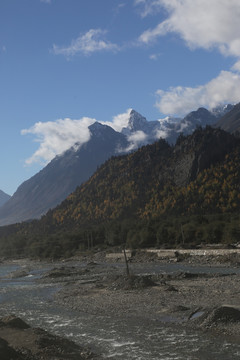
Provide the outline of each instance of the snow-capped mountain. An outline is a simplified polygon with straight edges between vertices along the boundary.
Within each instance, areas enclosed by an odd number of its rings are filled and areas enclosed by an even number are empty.
[[[160,128],[157,132],[162,135],[162,137],[166,139],[169,143],[174,144],[176,140],[180,133],[182,133],[185,135],[191,134],[198,126],[204,127],[207,125],[214,125],[221,117],[229,112],[233,107],[233,105],[227,104],[229,105],[219,106],[211,110],[210,111],[202,107],[195,111],[193,111],[186,115],[183,119],[177,118],[169,117],[159,120],[160,124]]]
[[[159,126],[159,121],[147,121],[146,118],[134,110],[131,110],[127,126],[122,129],[121,133],[126,136],[129,143],[129,147],[125,150],[132,150],[137,148],[140,146],[156,141],[159,137],[157,133]]]
[[[183,118],[166,117],[155,121],[146,121],[148,120],[133,109],[130,113],[128,125],[122,129],[122,134],[126,135],[130,143],[132,143],[132,148],[136,148],[147,143],[151,143],[160,138],[166,139],[169,143],[174,144],[180,133],[183,133],[184,135],[191,134],[197,126],[205,127],[207,125],[212,125],[216,123],[221,115],[224,114],[232,109],[231,104],[223,107],[219,107],[210,111],[204,108],[200,108],[196,111],[192,111]]]
[[[60,203],[72,192],[92,175],[98,167],[106,161],[109,157],[125,153],[133,150],[143,145],[151,143],[160,138],[165,138],[169,143],[174,144],[180,133],[189,134],[198,126],[203,126],[215,124],[222,111],[228,112],[229,106],[221,110],[209,111],[203,108],[197,110],[192,112],[182,119],[169,117],[153,121],[149,121],[134,110],[130,111],[127,125],[119,132],[114,130],[112,127],[96,122],[89,127],[90,135],[90,140],[81,146],[77,143],[71,148],[62,154],[57,156],[44,168],[30,179],[21,184],[13,196],[4,205],[0,207],[0,225],[4,225],[18,222],[41,217],[46,212]]]
[[[210,110],[213,115],[218,119],[220,119],[222,117],[234,108],[235,105],[229,104],[225,104],[227,105],[220,105]]]

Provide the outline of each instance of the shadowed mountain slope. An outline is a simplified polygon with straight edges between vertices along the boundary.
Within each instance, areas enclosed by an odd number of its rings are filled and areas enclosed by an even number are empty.
[[[95,123],[89,127],[91,134],[91,139],[79,148],[76,146],[71,148],[63,154],[56,157],[42,170],[34,176],[20,185],[20,186],[9,201],[5,205],[0,208],[0,225],[5,225],[41,217],[48,209],[53,208],[69,195],[79,185],[88,179],[98,167],[100,165],[111,156],[117,153],[119,148],[126,148],[127,142],[123,135],[113,130],[111,127]]]
[[[12,197],[1,190],[0,191],[0,207],[6,203],[6,202]]]
[[[97,122],[89,127],[89,131],[91,135],[90,140],[80,147],[78,143],[67,151],[60,155],[55,157],[48,165],[33,177],[21,184],[10,200],[5,203],[0,209],[0,225],[5,225],[33,219],[39,218],[43,215],[50,209],[61,203],[66,197],[91,176],[98,167],[111,156],[132,151],[140,146],[152,143],[163,136],[170,144],[175,144],[176,139],[181,133],[186,134],[192,133],[196,127],[215,123],[220,114],[230,110],[230,105],[226,107],[217,109],[214,113],[202,108],[190,113],[183,119],[174,119],[167,118],[162,121],[149,121],[133,109],[129,114],[128,124],[123,128],[121,133],[114,130],[110,127]],[[187,170],[188,172],[189,161],[185,159],[180,165],[176,165],[176,169],[181,168],[183,175],[178,175],[178,183],[180,184]]]
[[[100,167],[91,178],[73,193],[59,206],[44,217],[41,222],[56,226],[80,226],[87,223],[99,223],[108,221],[112,219],[122,219],[130,217],[146,216],[146,210],[150,214],[156,211],[156,206],[160,205],[158,213],[167,212],[163,203],[169,196],[174,202],[174,192],[186,187],[193,182],[206,170],[224,161],[226,155],[230,154],[239,145],[239,140],[232,135],[221,130],[208,127],[204,129],[198,129],[192,135],[185,137],[180,137],[174,147],[169,146],[163,139],[153,144],[145,146],[131,154],[118,157],[113,157]],[[183,200],[181,213],[186,212]],[[195,192],[194,202],[198,202],[197,192]]]
[[[216,126],[221,128],[226,131],[233,133],[238,131],[239,133],[240,131],[240,103],[239,103],[233,107],[233,109],[223,116],[216,124]]]
[[[173,245],[182,242],[182,225],[186,243],[194,244],[225,241],[230,243],[239,239],[240,183],[240,141],[237,137],[218,128],[205,127],[206,129],[198,128],[192,135],[179,137],[175,146],[171,146],[164,140],[160,140],[151,145],[144,146],[135,152],[127,155],[113,156],[97,169],[90,179],[81,185],[54,209],[50,210],[41,219],[30,222],[0,227],[0,251],[6,257],[21,254],[25,256],[54,257],[73,255],[75,251],[88,249],[92,241],[94,245],[113,244],[126,244],[131,247],[154,246],[158,244]],[[192,216],[197,217],[192,223]]]

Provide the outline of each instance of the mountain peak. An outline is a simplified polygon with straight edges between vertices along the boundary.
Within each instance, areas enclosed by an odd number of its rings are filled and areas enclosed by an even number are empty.
[[[213,115],[218,119],[219,119],[229,112],[234,108],[234,105],[230,104],[225,104],[223,105],[219,105],[214,108],[210,110]]]
[[[101,124],[101,123],[96,121],[96,122],[91,125],[88,127],[91,133],[91,135],[97,137],[102,136],[107,132],[115,132],[115,130],[111,127],[107,125]]]
[[[216,117],[209,111],[205,108],[204,107],[200,107],[195,111],[190,112],[183,120],[183,122],[189,122],[193,125],[195,126],[199,124],[199,125],[203,126],[210,125],[216,122]]]
[[[94,122],[91,126],[90,124],[89,129],[92,133],[92,131],[99,131],[100,129],[100,131],[106,126],[102,124],[96,121],[97,122]]]
[[[144,117],[140,114],[134,110],[131,110],[128,124],[128,128],[135,131],[140,130],[147,122],[146,118]]]
[[[238,103],[229,111],[222,117],[218,121],[216,124],[216,126],[221,128],[225,130],[226,131],[233,133],[237,131],[239,132],[240,130],[240,103]]]

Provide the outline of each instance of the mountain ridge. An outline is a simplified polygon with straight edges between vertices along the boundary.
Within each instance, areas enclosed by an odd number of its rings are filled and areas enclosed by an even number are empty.
[[[12,197],[4,192],[4,191],[0,190],[0,207],[6,203],[6,202]]]
[[[163,138],[153,144],[144,146],[134,152],[125,155],[113,156],[100,166],[94,174],[54,209],[50,210],[39,220],[0,228],[0,250],[2,254],[14,254],[17,248],[19,253],[41,256],[64,256],[89,247],[89,236],[93,237],[95,246],[125,244],[131,247],[157,246],[161,244],[173,246],[182,242],[180,227],[184,233],[185,244],[193,244],[223,242],[230,243],[239,239],[240,229],[239,225],[240,197],[240,139],[220,129],[208,126],[204,129],[199,127],[193,134],[179,137],[175,146],[170,146]]]
[[[150,121],[134,110],[130,112],[127,126],[124,127],[121,132],[115,131],[112,127],[96,122],[89,127],[90,135],[90,140],[81,146],[77,143],[62,154],[57,156],[44,168],[38,173],[31,178],[22,183],[13,195],[0,209],[0,226],[7,225],[13,223],[39,218],[43,215],[50,209],[55,207],[80,185],[90,177],[99,166],[111,156],[133,151],[142,146],[153,142],[164,136],[170,144],[174,144],[178,136],[182,133],[186,135],[194,130],[196,126],[205,126],[210,123],[212,124],[222,112],[226,112],[230,105],[226,108],[220,108],[216,111],[217,115],[213,115],[211,111],[201,108],[190,113],[181,120],[170,119],[161,122],[160,120]]]
[[[114,147],[124,148],[128,145],[124,136],[116,132],[111,128],[105,125],[97,124],[92,124],[89,128],[92,133],[91,139],[79,148],[75,146],[64,152],[64,154],[57,156],[44,168],[39,172],[28,180],[21,184],[10,200],[0,208],[0,225],[7,225],[15,222],[19,222],[41,217],[46,211],[60,203],[71,192],[80,184],[88,179],[96,169],[100,165],[108,158],[119,151]],[[104,132],[104,138],[101,137],[101,132]],[[84,173],[81,172],[84,167]]]
[[[144,214],[156,195],[157,203],[161,204],[162,200],[158,196],[168,189],[183,188],[195,180],[205,170],[224,160],[225,156],[233,151],[240,143],[238,139],[222,130],[209,128],[204,129],[198,129],[191,135],[180,138],[175,147],[171,147],[165,140],[160,140],[154,144],[145,146],[131,154],[118,157],[113,157],[100,167],[88,181],[78,188],[56,208],[45,215],[42,221],[65,227],[80,226],[91,222],[99,223],[111,220]]]

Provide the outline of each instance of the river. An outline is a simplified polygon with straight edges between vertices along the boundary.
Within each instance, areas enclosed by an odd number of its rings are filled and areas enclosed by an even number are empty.
[[[18,264],[0,265],[0,316],[14,314],[20,317],[34,327],[40,327],[53,333],[70,339],[83,346],[90,347],[94,352],[99,353],[106,359],[172,360],[240,360],[240,345],[220,337],[213,336],[199,331],[190,331],[170,322],[165,324],[158,322],[145,322],[140,324],[137,320],[132,319],[127,322],[122,322],[111,317],[90,315],[82,312],[76,312],[57,305],[53,299],[53,294],[59,289],[57,284],[43,284],[36,281],[42,273],[51,268],[51,264],[40,264],[26,276],[15,279],[8,278],[6,275],[20,268]],[[149,266],[149,268],[144,268],[145,272],[163,271],[162,267]],[[209,271],[232,271],[225,268],[208,268]],[[164,271],[174,271],[178,270],[175,265],[169,265]],[[142,267],[139,265],[139,273]]]

